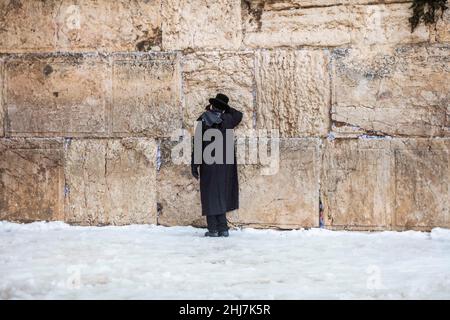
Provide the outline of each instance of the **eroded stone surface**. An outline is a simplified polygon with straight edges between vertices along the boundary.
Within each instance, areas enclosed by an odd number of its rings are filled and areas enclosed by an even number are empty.
[[[350,8],[351,14],[354,18],[354,27],[352,30],[352,43],[358,46],[364,46],[378,44],[389,45],[402,44],[421,43],[429,41],[430,37],[429,28],[422,23],[417,26],[412,34],[409,19],[412,14],[411,3],[406,2],[404,3],[397,3],[373,5],[358,5]]]
[[[98,225],[111,224],[116,225],[145,223],[156,224],[157,209],[156,204],[156,145],[153,139],[139,138],[127,138],[125,139],[77,139],[66,142],[65,169],[65,175],[68,193],[66,197],[65,208],[65,218],[67,222],[88,225]]]
[[[182,126],[181,98],[181,88],[179,62],[177,55],[157,55],[120,56],[115,59],[113,65],[113,105],[112,110],[113,132],[118,135],[125,136],[129,135],[162,136],[169,136],[172,131]]]
[[[5,138],[0,140],[0,220],[19,221],[28,222],[38,220],[64,220],[63,206],[64,202],[64,180],[62,139],[9,139]]]
[[[158,224],[169,226],[186,225],[205,226],[206,220],[202,215],[200,198],[199,181],[192,176],[190,165],[186,163],[177,164],[172,161],[171,152],[172,148],[180,144],[175,141],[173,142],[168,139],[163,139],[160,145],[161,163],[159,168],[157,180],[158,198]],[[187,158],[190,160],[190,154]]]
[[[444,139],[431,140],[425,139],[400,139],[393,141],[392,154],[395,164],[395,216],[392,222],[396,228],[406,229],[423,228],[430,229],[437,226],[450,228],[450,139]]]
[[[256,1],[244,1],[242,11],[243,29],[244,33],[243,40],[244,45],[251,47],[271,47],[305,45],[315,45],[334,46],[347,44],[351,42],[351,30],[353,26],[353,18],[347,6],[310,7],[306,8],[300,8],[294,3],[283,2],[284,6],[281,10],[270,2]]]
[[[195,121],[204,110],[207,104],[209,104],[208,99],[215,96],[219,92],[226,94],[230,98],[229,105],[244,113],[243,119],[240,128],[252,128],[253,124],[253,86],[254,76],[253,71],[254,57],[252,53],[224,53],[212,52],[210,53],[203,53],[191,54],[184,56],[182,64],[183,68],[184,113],[184,124],[186,128],[193,129]]]
[[[331,142],[326,142],[324,152],[324,161],[322,171],[322,198],[324,205],[326,226],[338,229],[360,229],[364,230],[383,229],[403,230],[408,229],[420,229],[429,230],[434,227],[445,227],[450,225],[449,197],[450,169],[449,151],[450,139],[415,139],[403,138],[401,139],[337,139]]]
[[[110,95],[109,64],[101,58],[96,56],[88,57],[79,55],[69,56],[33,57],[12,59],[6,63],[6,75],[5,106],[8,113],[8,134],[15,135],[53,136],[70,135],[101,135],[107,133],[108,96]]]
[[[449,55],[450,49],[444,46],[432,46],[430,47],[398,47],[394,49],[381,48],[377,51],[357,50],[359,49],[336,50],[334,56],[332,119],[335,125],[334,130],[348,132],[352,126],[358,128],[364,132],[373,132],[391,135],[428,136],[440,136],[448,134],[448,118],[450,99],[450,64]]]
[[[328,53],[320,50],[279,50],[269,51],[263,50],[257,52],[256,61],[257,127],[263,129],[279,129],[281,137],[316,136],[325,136],[328,131],[330,102],[330,83],[328,71],[329,58]]]
[[[0,52],[46,51],[50,51],[55,49],[55,40],[54,42],[55,27],[53,21],[53,15],[59,1],[54,0],[44,1],[3,0],[0,0]]]
[[[358,5],[369,2],[365,1],[294,1],[258,1],[243,1],[242,12],[243,17],[244,45],[252,47],[270,47],[307,45],[322,46],[340,46],[349,44],[364,45],[383,43],[388,44],[425,42],[429,40],[429,32],[427,27],[421,25],[411,34],[408,19],[411,15],[409,3],[375,4],[372,0],[370,5]]]
[[[3,137],[5,133],[5,121],[4,102],[4,65],[3,60],[0,60],[0,137]]]
[[[325,141],[324,156],[321,179],[322,200],[324,207],[325,224],[330,227],[339,228],[385,229],[390,227],[393,210],[393,200],[392,167],[389,140],[337,139],[331,142]]]
[[[237,211],[237,216],[231,219],[235,224],[257,227],[273,227],[284,228],[317,227],[319,220],[319,180],[320,162],[319,139],[280,139],[279,149],[280,153],[279,169],[275,171],[270,170],[271,175],[262,175],[261,169],[268,167],[262,164],[255,164],[239,165],[240,203],[240,207]]]
[[[73,50],[77,51],[84,50],[133,51],[146,51],[161,46],[161,19],[160,14],[161,0],[137,1],[121,0],[117,1],[101,0],[83,0],[74,2],[73,0],[62,0],[55,15],[57,47],[62,50]]]
[[[240,0],[220,0],[216,1],[200,0],[162,0],[162,7],[163,16],[162,29],[163,46],[164,50],[195,49],[203,48],[204,49],[238,49],[241,42],[241,21]]]
[[[446,10],[443,15],[442,20],[439,15],[439,19],[436,25],[435,37],[435,41],[442,43],[449,43],[450,41],[450,14],[449,10]]]

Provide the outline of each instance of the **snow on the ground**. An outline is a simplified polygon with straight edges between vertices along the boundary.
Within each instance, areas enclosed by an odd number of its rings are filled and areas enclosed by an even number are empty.
[[[115,227],[76,227],[57,222],[49,223],[16,224],[0,221],[0,299],[201,299],[361,299],[407,299],[450,298],[450,229],[434,229],[431,233],[419,232],[382,232],[374,233],[329,231],[320,229],[285,231],[247,229],[232,231],[229,238],[203,238],[204,230],[190,227],[135,226]]]

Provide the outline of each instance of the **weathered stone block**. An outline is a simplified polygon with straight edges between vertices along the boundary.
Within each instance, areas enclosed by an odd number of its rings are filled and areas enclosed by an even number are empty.
[[[302,7],[295,3],[284,1],[281,9],[277,7],[277,2],[253,1],[244,1],[242,9],[243,21],[243,29],[244,33],[243,44],[249,47],[264,47],[295,46],[301,45],[334,46],[343,45],[351,43],[352,30],[355,18],[347,6]]]
[[[446,227],[450,226],[449,194],[450,174],[449,139],[440,139],[406,138],[402,139],[339,139],[327,143],[324,152],[324,163],[322,173],[322,199],[324,203],[326,223],[328,227],[340,229],[394,229],[398,230],[411,229],[422,229],[429,230],[434,227]]]
[[[163,0],[162,7],[162,32],[163,46],[164,50],[196,49],[200,48],[207,49],[217,48],[218,49],[238,49],[241,42],[241,21],[240,0],[220,0],[216,1],[200,0]]]
[[[0,137],[3,137],[5,133],[5,119],[4,100],[4,64],[3,60],[0,60]]]
[[[449,10],[445,10],[441,20],[441,17],[439,13],[439,18],[435,26],[434,25],[430,26],[431,32],[432,34],[431,39],[433,42],[444,43],[449,43],[450,41],[450,14]]]
[[[158,200],[158,224],[168,226],[190,225],[199,226],[205,226],[206,219],[202,216],[200,196],[199,183],[191,174],[190,164],[178,164],[173,162],[171,156],[172,147],[181,146],[178,142],[173,142],[168,139],[163,139],[160,144],[160,165],[157,178]],[[189,160],[191,155],[188,155]]]
[[[55,31],[55,26],[53,22],[53,13],[59,1],[54,0],[42,1],[0,0],[0,52],[48,51],[55,50],[55,43],[54,39]]]
[[[270,0],[246,0],[242,5],[247,6],[250,4],[256,5],[259,3],[264,3],[265,7],[269,8],[273,10],[284,10],[294,8],[322,7],[327,6],[352,5],[371,4],[398,3],[400,0],[274,0],[276,1]],[[408,0],[404,1],[408,3]]]
[[[67,143],[65,159],[65,175],[68,193],[66,197],[65,218],[67,222],[88,225],[98,225],[111,224],[115,225],[132,224],[141,224],[145,223],[156,224],[157,209],[156,204],[156,145],[153,139],[139,138],[128,138],[126,139],[87,139],[73,140]]]
[[[113,133],[117,135],[142,135],[154,137],[159,136],[169,136],[172,131],[182,127],[181,90],[180,71],[178,57],[174,55],[147,55],[125,56],[116,58],[113,67],[113,94],[112,111]]]
[[[349,44],[364,45],[380,43],[390,44],[403,43],[412,43],[425,42],[429,40],[429,32],[427,27],[421,25],[411,34],[408,19],[411,14],[409,3],[374,4],[374,1],[370,1],[370,5],[359,5],[369,3],[369,1],[275,1],[256,1],[243,1],[242,13],[243,17],[244,45],[251,47],[270,47],[307,45],[320,46],[340,46]]]
[[[64,220],[64,181],[63,158],[63,144],[61,139],[5,139],[0,139],[0,220],[19,221],[28,222],[38,220]]]
[[[268,51],[257,51],[256,60],[256,71],[257,127],[263,129],[279,129],[281,137],[316,136],[325,136],[328,131],[330,103],[330,83],[328,71],[329,61],[328,53],[321,50],[282,50]]]
[[[394,186],[392,182],[393,165],[391,161],[390,140],[373,139],[337,139],[325,142],[323,165],[321,177],[321,197],[323,202],[325,223],[327,227],[335,228],[364,229],[390,229],[393,212],[393,196]]]
[[[428,42],[430,38],[429,28],[421,23],[412,34],[409,19],[412,14],[411,3],[406,1],[405,3],[397,3],[373,5],[357,5],[351,7],[351,14],[354,18],[354,26],[352,29],[352,42],[357,46],[362,46],[377,44],[381,44],[388,45],[418,43]]]
[[[200,53],[185,55],[182,62],[183,71],[184,111],[184,126],[192,131],[195,121],[204,110],[207,104],[209,104],[208,99],[215,96],[219,92],[226,94],[230,99],[229,104],[244,113],[241,128],[253,128],[253,106],[254,58],[253,53],[244,52],[242,53],[223,53],[213,52],[211,53]]]
[[[334,130],[348,132],[352,127],[364,132],[373,132],[390,135],[429,136],[442,136],[448,134],[448,119],[450,99],[450,78],[449,48],[444,46],[433,46],[429,47],[399,47],[394,49],[380,48],[376,51],[369,52],[361,49],[336,50],[334,54],[333,75],[332,119],[335,125]]]
[[[109,103],[108,98],[110,94],[109,63],[96,56],[86,57],[80,55],[70,56],[34,57],[13,59],[6,62],[6,76],[5,105],[8,115],[7,131],[9,135],[25,136],[29,135],[40,136],[54,136],[69,135],[73,136],[100,135],[107,133],[107,127]]]
[[[392,153],[395,163],[395,216],[393,220],[394,227],[398,229],[414,229],[421,228],[430,229],[434,227],[450,227],[450,139],[395,139],[393,142]]]
[[[319,220],[319,184],[320,158],[320,139],[280,139],[279,151],[280,151],[279,167],[277,171],[272,171],[273,175],[262,175],[261,169],[266,166],[255,164],[239,165],[240,207],[237,211],[237,217],[232,219],[239,225],[246,225],[254,227],[275,227],[288,229],[306,227],[317,227]]]
[[[117,1],[103,0],[83,0],[79,1],[67,0],[62,0],[55,15],[57,49],[75,51],[101,50],[106,51],[146,51],[161,46],[161,18],[160,14],[161,0],[137,1],[121,0]]]

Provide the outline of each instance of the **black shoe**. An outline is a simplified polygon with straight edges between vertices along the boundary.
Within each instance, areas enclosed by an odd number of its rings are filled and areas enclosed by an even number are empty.
[[[227,231],[220,231],[218,234],[219,237],[227,237],[229,236],[229,232]]]
[[[218,237],[219,235],[219,233],[217,232],[213,232],[207,231],[209,232],[206,232],[204,236],[207,237]]]

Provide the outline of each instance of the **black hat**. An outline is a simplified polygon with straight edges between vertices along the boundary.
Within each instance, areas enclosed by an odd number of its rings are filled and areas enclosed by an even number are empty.
[[[210,98],[209,100],[210,104],[217,108],[217,109],[224,110],[225,110],[231,107],[228,104],[229,99],[226,95],[219,93],[218,93],[215,98]]]

